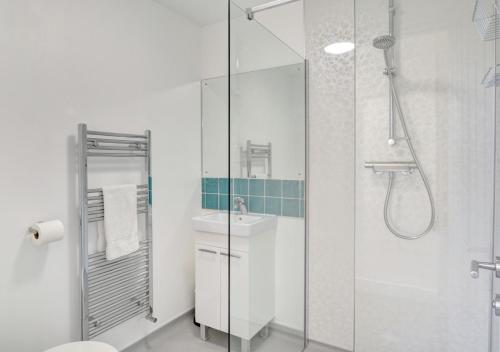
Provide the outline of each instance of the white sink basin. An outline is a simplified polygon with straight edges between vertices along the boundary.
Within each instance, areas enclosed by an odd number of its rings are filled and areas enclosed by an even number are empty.
[[[228,219],[230,215],[230,227],[231,235],[246,237],[267,231],[275,229],[277,224],[277,217],[273,215],[249,214],[244,215],[236,214],[229,214],[226,212],[217,212],[192,218],[193,228],[197,231],[223,234],[228,235]]]

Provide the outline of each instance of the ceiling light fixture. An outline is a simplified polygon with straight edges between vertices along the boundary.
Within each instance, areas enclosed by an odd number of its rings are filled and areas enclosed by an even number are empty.
[[[346,53],[352,51],[355,47],[354,43],[350,42],[339,42],[328,45],[324,48],[325,52],[329,54],[338,55]]]

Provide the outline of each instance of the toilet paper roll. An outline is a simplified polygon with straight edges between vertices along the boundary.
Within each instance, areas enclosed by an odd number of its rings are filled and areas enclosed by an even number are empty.
[[[54,221],[41,222],[34,224],[30,229],[30,234],[31,240],[34,245],[39,246],[47,244],[52,242],[57,241],[62,239],[64,235],[64,227],[63,223],[59,220],[52,220]]]

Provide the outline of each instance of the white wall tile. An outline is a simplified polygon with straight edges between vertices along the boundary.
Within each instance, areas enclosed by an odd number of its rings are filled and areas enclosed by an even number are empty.
[[[335,56],[326,53],[323,48],[337,41],[353,41],[353,16],[354,10],[352,1],[309,0],[305,2],[306,53],[309,64],[309,163],[310,167],[309,182],[309,244],[309,337],[314,340],[348,350],[353,349],[354,273],[354,73],[354,57],[352,52],[343,55]]]
[[[387,184],[387,176],[377,176],[363,168],[363,162],[371,160],[409,160],[408,148],[403,141],[393,148],[387,146],[388,116],[388,83],[382,72],[385,67],[381,51],[372,47],[371,42],[375,36],[388,33],[387,2],[358,0],[356,4],[356,217],[356,351],[488,351],[488,339],[490,280],[487,274],[475,281],[469,277],[470,259],[488,260],[491,249],[493,189],[494,91],[484,89],[480,82],[489,65],[493,64],[492,44],[481,42],[471,22],[472,8],[469,1],[397,1],[396,34],[396,80],[407,122],[418,155],[429,178],[436,203],[436,225],[425,238],[415,241],[405,241],[395,238],[386,228],[383,219],[383,206]],[[429,217],[429,206],[425,190],[417,173],[408,177],[397,176],[390,215],[397,227],[414,234],[426,227]]]

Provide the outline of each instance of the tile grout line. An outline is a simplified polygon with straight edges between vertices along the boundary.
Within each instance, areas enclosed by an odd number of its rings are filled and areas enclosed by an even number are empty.
[[[282,179],[280,183],[281,189],[281,215],[283,215],[283,211],[284,207],[283,205],[284,201],[283,203],[284,195],[284,183]]]
[[[266,205],[266,201],[267,187],[267,183],[265,179],[264,181],[264,212],[266,215],[270,215],[267,212]]]

